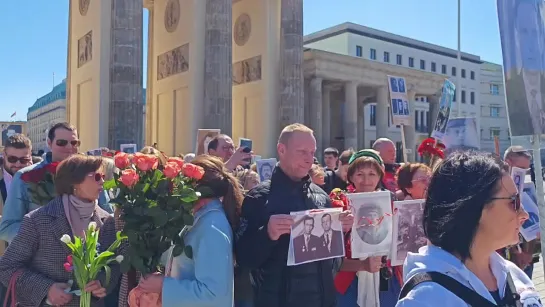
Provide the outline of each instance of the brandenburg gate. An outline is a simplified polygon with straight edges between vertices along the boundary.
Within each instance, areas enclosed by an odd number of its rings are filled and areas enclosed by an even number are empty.
[[[104,145],[117,150],[122,143],[141,143],[138,136],[145,135],[145,144],[158,143],[159,148],[168,154],[194,152],[197,128],[218,128],[235,139],[245,136],[254,140],[254,150],[265,156],[274,156],[276,139],[281,128],[291,122],[304,122],[303,34],[303,0],[70,0],[67,94],[67,119],[78,127],[84,151]],[[142,89],[143,77],[143,9],[149,10],[148,29],[148,42],[145,134],[143,131],[144,119],[141,115],[144,105]]]

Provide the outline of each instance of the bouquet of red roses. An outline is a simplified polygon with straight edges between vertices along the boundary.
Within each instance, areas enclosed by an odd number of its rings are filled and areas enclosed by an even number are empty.
[[[28,194],[30,198],[29,201],[39,206],[43,206],[47,204],[56,197],[54,177],[55,177],[57,167],[59,163],[57,161],[40,168],[35,168],[21,175],[21,179],[26,183]]]
[[[158,156],[139,153],[132,155],[119,151],[114,157],[115,166],[120,169],[120,174],[115,174],[112,180],[104,183],[104,189],[113,191],[114,197],[111,201],[120,209],[121,214],[120,218],[124,223],[123,232],[128,238],[129,248],[126,256],[121,265],[123,273],[133,269],[145,275],[158,271],[162,254],[174,245],[172,253],[174,258],[184,252],[189,258],[193,257],[191,247],[185,245],[183,239],[179,234],[185,226],[191,226],[193,222],[193,205],[205,191],[197,191],[194,184],[204,176],[204,170],[200,167],[190,163],[186,163],[180,158],[168,158],[167,163],[162,166],[162,170],[158,169]]]
[[[430,137],[422,141],[417,150],[420,156],[425,157],[429,162],[430,167],[436,159],[444,159],[445,155],[444,151],[446,146],[439,141],[431,137]]]

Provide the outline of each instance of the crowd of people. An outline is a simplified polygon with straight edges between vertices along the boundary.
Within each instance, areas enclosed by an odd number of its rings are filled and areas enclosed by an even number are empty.
[[[192,247],[192,255],[183,254],[166,261],[166,270],[160,273],[140,276],[137,288],[129,283],[127,275],[121,273],[119,265],[112,265],[110,278],[93,281],[84,290],[94,295],[93,306],[281,307],[430,306],[497,306],[542,306],[531,278],[538,242],[519,242],[519,230],[528,217],[510,173],[510,167],[529,169],[532,155],[524,148],[513,146],[507,150],[503,159],[491,154],[468,151],[456,152],[430,165],[419,163],[396,163],[396,147],[390,139],[379,138],[371,148],[338,150],[328,147],[323,153],[323,166],[316,158],[316,140],[311,129],[301,124],[292,124],[284,128],[278,137],[276,166],[269,179],[261,183],[252,159],[253,152],[235,146],[230,136],[223,134],[214,136],[201,156],[190,153],[181,156],[185,163],[195,164],[205,171],[196,184],[210,188],[214,192],[194,203],[194,226],[184,233],[186,243]],[[0,186],[2,210],[0,237],[7,247],[0,259],[0,280],[5,292],[12,285],[15,295],[11,300],[22,306],[79,306],[79,298],[74,292],[71,273],[62,268],[69,252],[59,239],[64,233],[79,233],[92,221],[101,228],[100,245],[109,246],[115,239],[115,232],[123,230],[123,221],[102,184],[115,173],[114,152],[104,149],[102,157],[79,153],[80,142],[76,128],[68,123],[58,123],[49,129],[47,141],[51,151],[43,155],[43,161],[34,161],[30,140],[22,134],[11,135],[4,145]],[[422,219],[427,245],[408,255],[404,266],[392,266],[385,255],[353,260],[348,250],[345,257],[315,261],[293,266],[286,265],[293,222],[291,212],[328,208],[332,206],[329,194],[336,189],[356,193],[390,191],[392,201],[426,199]],[[46,204],[37,203],[29,195],[28,173],[56,164],[55,185],[56,198]],[[347,245],[354,218],[349,208],[341,213],[342,232]],[[141,153],[157,156],[160,168],[169,158],[155,145],[142,148]],[[460,291],[460,284],[468,291]]]

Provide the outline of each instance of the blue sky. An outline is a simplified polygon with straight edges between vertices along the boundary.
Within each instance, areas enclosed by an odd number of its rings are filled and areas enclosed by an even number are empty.
[[[68,22],[68,0],[45,1],[21,0],[19,1],[3,1],[2,7],[3,15],[0,21],[0,120],[9,120],[12,113],[17,112],[16,120],[26,120],[27,109],[40,97],[52,89],[54,73],[56,84],[66,77],[67,34]],[[306,34],[341,23],[348,21],[424,41],[456,49],[457,45],[457,0],[335,0],[304,0],[304,30]],[[500,41],[495,0],[462,0],[462,50],[480,56],[485,60],[497,63],[502,63]]]

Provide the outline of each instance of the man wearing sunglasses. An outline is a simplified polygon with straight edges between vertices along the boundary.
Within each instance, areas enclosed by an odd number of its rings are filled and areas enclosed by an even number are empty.
[[[532,278],[534,263],[539,262],[539,257],[541,250],[541,246],[539,238],[528,242],[524,240],[520,245],[520,251],[518,247],[510,248],[506,254],[507,258],[513,262],[523,270],[527,274],[529,278]],[[532,156],[530,152],[521,146],[511,146],[504,152],[504,161],[508,164],[510,168],[515,167],[523,169],[530,169]],[[522,204],[524,206],[526,202],[532,202],[531,198],[525,193],[521,191],[520,192]]]
[[[2,170],[0,173],[0,192],[1,196],[0,201],[0,214],[2,214],[5,201],[13,179],[13,175],[19,170],[32,164],[32,158],[31,156],[32,148],[30,139],[22,134],[14,134],[7,138],[4,144],[4,150],[2,156]],[[0,246],[0,255],[2,255],[6,245],[2,243]]]
[[[45,159],[41,163],[30,166],[20,170],[14,175],[3,210],[3,214],[0,224],[0,239],[10,243],[17,234],[19,230],[20,224],[25,214],[40,207],[40,206],[29,201],[27,184],[21,178],[22,174],[47,165],[53,162],[59,162],[78,152],[80,143],[77,132],[75,127],[68,123],[64,122],[55,124],[49,129],[47,139],[48,147],[52,150],[45,155]],[[109,200],[105,192],[99,196],[99,205],[105,210],[112,214],[113,210],[109,204]]]

